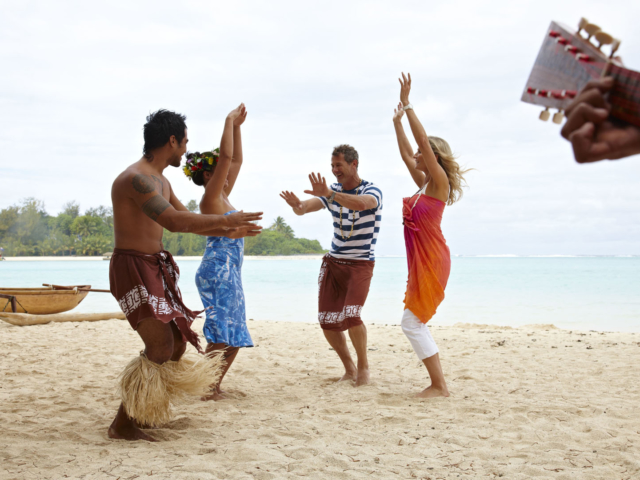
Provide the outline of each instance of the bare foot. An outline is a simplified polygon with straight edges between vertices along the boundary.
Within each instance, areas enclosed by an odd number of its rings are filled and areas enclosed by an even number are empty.
[[[121,404],[113,421],[108,430],[108,437],[114,439],[121,439],[133,441],[134,440],[143,440],[151,442],[157,442],[154,438],[148,435],[139,428],[135,420],[129,418],[125,412],[123,404]]]
[[[357,371],[347,371],[339,381],[339,382],[346,381],[356,381],[357,379]]]
[[[149,425],[139,423],[138,421],[134,420],[134,424],[137,428],[142,429],[154,429],[158,427],[153,427]]]
[[[109,428],[108,433],[109,438],[116,439],[122,439],[131,441],[140,440],[145,440],[151,442],[158,442],[154,438],[148,435],[137,427],[133,423],[125,427],[117,428],[115,426],[115,421]]]
[[[213,390],[211,394],[208,395],[201,398],[202,401],[209,401],[213,400],[214,401],[219,401],[228,398],[218,392],[217,390]]]
[[[419,393],[414,395],[414,397],[421,398],[449,397],[450,395],[448,389],[445,387],[444,389],[440,388],[436,388],[431,386],[426,388],[426,389]]]
[[[362,369],[358,371],[355,385],[356,387],[366,385],[370,383],[370,374],[369,369]]]

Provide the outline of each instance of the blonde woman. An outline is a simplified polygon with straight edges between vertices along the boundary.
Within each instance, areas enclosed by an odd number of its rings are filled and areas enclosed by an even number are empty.
[[[402,73],[400,103],[394,113],[393,120],[400,152],[412,178],[420,190],[411,197],[403,199],[404,230],[409,272],[408,283],[404,302],[405,308],[401,325],[415,352],[425,365],[431,380],[431,385],[415,396],[424,398],[449,397],[449,393],[440,362],[437,346],[430,333],[427,323],[433,316],[443,299],[451,267],[450,252],[440,227],[445,205],[451,205],[461,198],[465,171],[461,170],[453,155],[450,147],[446,141],[437,137],[428,137],[409,100],[411,77]],[[414,154],[410,143],[404,131],[401,120],[405,112],[413,135],[418,145],[418,151]]]

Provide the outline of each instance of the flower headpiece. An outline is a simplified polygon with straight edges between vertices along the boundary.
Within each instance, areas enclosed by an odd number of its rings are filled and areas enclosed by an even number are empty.
[[[211,151],[190,153],[186,155],[187,160],[183,170],[186,176],[191,180],[194,175],[199,171],[212,171],[214,164],[217,164],[220,153],[220,148],[216,148]]]

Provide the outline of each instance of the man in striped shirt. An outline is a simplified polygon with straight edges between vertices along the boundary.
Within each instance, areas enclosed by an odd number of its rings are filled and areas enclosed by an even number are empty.
[[[318,319],[327,340],[339,356],[345,367],[345,373],[341,380],[354,380],[357,387],[369,383],[370,377],[367,356],[367,332],[361,318],[361,312],[367,297],[374,267],[374,251],[380,227],[382,206],[382,192],[376,185],[360,178],[358,171],[359,157],[357,151],[349,145],[341,145],[334,148],[331,161],[332,171],[338,182],[329,186],[319,173],[309,175],[312,189],[303,191],[316,197],[302,202],[293,192],[285,191],[280,194],[298,216],[327,208],[332,215],[334,230],[330,253],[324,256],[319,278],[319,310]],[[357,365],[353,362],[347,345],[345,331],[347,331],[357,354]]]

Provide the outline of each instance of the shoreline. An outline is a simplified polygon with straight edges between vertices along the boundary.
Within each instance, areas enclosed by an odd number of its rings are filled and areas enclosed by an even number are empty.
[[[469,259],[473,258],[484,259],[569,259],[606,258],[635,259],[640,258],[640,255],[625,254],[615,255],[570,255],[566,254],[550,255],[526,255],[504,254],[472,255],[460,254],[451,254],[451,259]],[[12,262],[29,261],[101,261],[108,260],[108,257],[102,256],[22,256],[6,257],[5,255],[4,260]],[[302,254],[300,255],[273,255],[275,256],[263,255],[259,256],[253,255],[245,255],[244,260],[319,260],[326,254]],[[202,256],[173,256],[178,261],[192,261],[201,260]],[[377,255],[376,259],[406,258],[406,255]]]
[[[5,257],[5,260],[11,262],[19,262],[23,261],[27,262],[42,261],[107,261],[110,257],[100,256],[23,256],[17,257]],[[267,256],[245,256],[244,260],[318,260],[323,258],[324,254],[310,254],[306,255],[297,255],[285,256],[281,255]],[[175,261],[198,261],[202,260],[202,256],[174,256]]]
[[[441,330],[458,329],[463,331],[468,330],[509,331],[552,331],[578,335],[593,334],[614,334],[640,336],[640,330],[636,331],[622,330],[602,330],[588,329],[588,327],[580,328],[580,326],[570,327],[560,326],[550,323],[536,323],[521,325],[511,325],[465,322],[458,322],[454,324],[429,324],[429,328],[433,330]],[[312,326],[318,326],[317,320],[301,321],[294,321],[248,318],[247,322],[254,324],[264,323],[269,324],[301,325]],[[390,327],[398,329],[401,325],[400,323],[365,322],[365,326],[373,328],[383,328]],[[55,315],[73,315],[73,316],[111,313],[113,312],[79,312],[69,311]],[[0,318],[0,326],[4,323],[9,324]],[[196,321],[204,321],[202,317],[197,317]],[[116,319],[100,320],[101,321],[108,321]],[[28,325],[27,327],[36,326],[34,325]],[[84,322],[73,322],[76,324]]]

